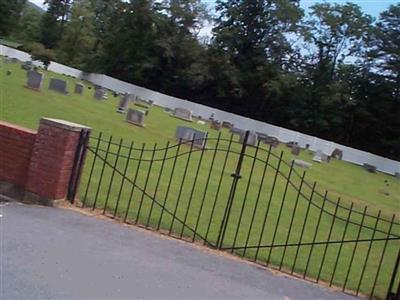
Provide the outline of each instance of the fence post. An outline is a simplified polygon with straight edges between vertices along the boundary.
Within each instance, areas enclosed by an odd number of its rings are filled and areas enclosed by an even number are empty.
[[[242,147],[236,168],[235,173],[230,175],[234,178],[232,183],[230,192],[225,210],[220,229],[218,236],[217,242],[216,244],[217,248],[221,249],[225,235],[230,215],[230,213],[236,191],[238,181],[241,177],[240,173],[245,153],[247,145],[249,135],[250,131],[246,131],[244,137]]]
[[[400,262],[400,249],[398,252],[397,258],[392,275],[389,285],[387,294],[386,298],[387,300],[391,300],[400,299],[400,280],[399,282],[396,294],[392,291],[395,283],[395,279],[399,268]]]
[[[75,154],[74,162],[72,167],[71,174],[68,186],[67,196],[67,200],[74,204],[75,197],[78,189],[80,178],[82,171],[86,155],[87,148],[89,141],[90,133],[90,129],[86,128],[82,128],[80,134],[78,143]]]

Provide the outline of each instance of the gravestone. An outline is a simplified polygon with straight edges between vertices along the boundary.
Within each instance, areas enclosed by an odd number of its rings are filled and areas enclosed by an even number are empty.
[[[188,127],[178,126],[176,130],[175,136],[177,139],[181,139],[183,141],[192,141],[193,139],[193,145],[199,148],[204,148],[206,143],[208,132],[202,131],[192,128]]]
[[[372,173],[376,173],[377,169],[376,166],[374,166],[370,164],[365,163],[363,164],[364,170],[365,168],[368,172]]]
[[[286,145],[288,148],[292,148],[294,146],[298,144],[296,143],[298,142],[290,141],[286,143]]]
[[[75,86],[74,92],[77,94],[83,94],[84,89],[84,85],[81,83],[76,83]]]
[[[177,118],[179,118],[188,121],[192,122],[192,113],[191,111],[184,108],[175,108],[173,112],[173,116]]]
[[[322,162],[326,162],[329,163],[330,161],[330,156],[324,153],[322,153],[321,158]]]
[[[233,128],[234,126],[231,122],[227,121],[223,121],[222,123],[222,127],[224,128],[228,128],[229,129]]]
[[[262,141],[263,142],[264,142],[268,139],[268,135],[264,133],[260,132],[256,132],[258,136],[258,140]]]
[[[297,145],[293,145],[291,148],[291,154],[294,155],[298,156],[300,154],[300,150],[301,148],[296,144]]]
[[[234,127],[230,129],[230,132],[235,135],[243,135],[245,132],[245,130],[238,128]]]
[[[342,160],[343,155],[343,151],[337,148],[335,148],[331,155],[331,157],[339,160]]]
[[[278,147],[280,142],[279,141],[276,137],[270,136],[269,135],[265,141],[264,140],[265,144],[271,145],[271,147],[276,148]]]
[[[105,95],[106,91],[105,90],[101,88],[97,88],[96,90],[95,88],[94,94],[94,98],[97,100],[105,100]]]
[[[222,126],[220,122],[216,120],[212,120],[211,123],[211,129],[217,130],[218,131],[220,130]]]
[[[25,62],[21,65],[21,69],[26,70],[28,71],[33,69],[32,61],[27,61]]]
[[[129,108],[127,113],[126,120],[128,122],[138,126],[144,127],[144,122],[145,112],[140,110],[133,109]]]
[[[247,141],[247,145],[252,146],[257,146],[258,138],[257,134],[255,132],[251,131],[250,130],[249,135]],[[245,133],[244,131],[244,133],[240,135],[240,140],[238,141],[242,144],[244,143]]]
[[[49,90],[51,90],[65,94],[67,94],[67,85],[66,81],[60,79],[52,78],[50,80],[49,86]]]
[[[309,169],[312,165],[313,164],[300,160],[297,159],[293,160],[294,165],[304,168]]]
[[[31,89],[39,90],[41,89],[44,76],[44,74],[33,70],[27,72],[27,82],[26,87],[30,88]]]
[[[322,150],[317,150],[312,160],[320,163],[322,162]]]
[[[132,97],[132,94],[127,93],[122,96],[118,106],[117,111],[119,113],[125,113],[129,105],[129,103]]]

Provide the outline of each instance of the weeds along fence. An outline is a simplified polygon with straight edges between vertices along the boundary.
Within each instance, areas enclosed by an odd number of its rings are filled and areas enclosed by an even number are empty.
[[[128,143],[100,133],[95,137],[91,137],[87,149],[86,163],[82,177],[79,196],[81,205],[86,208],[100,210],[103,214],[130,224],[136,224],[171,236],[233,253],[251,261],[315,282],[321,282],[339,287],[344,291],[357,295],[362,294],[383,299],[391,297],[398,292],[399,276],[400,222],[397,217],[375,212],[367,207],[333,198],[315,182],[309,183],[305,173],[282,159],[283,154],[259,144],[252,146],[247,144],[248,132],[241,144],[235,136],[187,140],[152,146],[134,142]]]

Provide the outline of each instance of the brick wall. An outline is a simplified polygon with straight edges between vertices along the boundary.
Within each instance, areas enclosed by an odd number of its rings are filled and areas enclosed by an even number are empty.
[[[17,126],[9,123],[0,121],[0,180],[4,181],[11,182],[20,187],[24,188],[27,178],[27,171],[29,167],[31,155],[35,141],[36,135],[36,131]]]
[[[25,191],[39,197],[39,199],[45,199],[52,200],[65,198],[67,191],[81,130],[88,127],[61,120],[54,119],[42,118],[37,132],[8,123],[4,122],[0,122],[0,181],[17,186]]]

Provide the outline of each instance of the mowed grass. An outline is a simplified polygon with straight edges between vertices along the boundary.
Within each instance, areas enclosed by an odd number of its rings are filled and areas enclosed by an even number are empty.
[[[151,107],[144,129],[124,122],[125,116],[115,112],[119,99],[109,94],[107,102],[100,102],[93,99],[93,90],[86,89],[83,96],[73,94],[75,79],[47,72],[42,91],[37,92],[24,88],[26,76],[19,64],[2,64],[0,75],[1,119],[10,122],[36,129],[40,118],[44,116],[64,119],[93,127],[92,137],[98,137],[99,132],[103,133],[98,148],[96,139],[92,140],[81,182],[80,197],[87,206],[105,207],[107,213],[135,222],[191,239],[197,233],[195,239],[205,239],[215,245],[220,234],[220,229],[232,184],[232,174],[236,168],[241,146],[236,136],[229,147],[230,133],[224,129],[218,141],[218,132],[209,129],[209,125],[190,123],[171,117],[159,107]],[[239,181],[233,201],[223,246],[236,247],[263,245],[274,245],[264,248],[235,249],[235,253],[271,266],[281,266],[285,270],[316,278],[350,289],[370,293],[376,279],[375,295],[384,298],[399,246],[399,241],[383,241],[326,245],[322,243],[311,246],[311,242],[316,242],[379,238],[387,238],[389,229],[392,235],[400,235],[399,218],[392,227],[389,221],[400,208],[400,181],[392,176],[381,173],[372,174],[353,164],[335,160],[328,164],[317,164],[312,161],[312,154],[304,151],[296,158],[311,162],[313,166],[308,171],[300,194],[302,168],[295,167],[288,182],[289,166],[282,162],[277,173],[280,154],[288,164],[293,157],[285,146],[280,146],[269,154],[268,147],[264,145],[257,151],[252,147],[247,148]],[[185,125],[208,131],[210,139],[207,143],[207,150],[190,151],[190,145],[177,146],[173,136],[177,125]],[[70,96],[63,95],[47,90],[49,77],[62,78],[68,81]],[[368,205],[367,216],[363,218],[364,205]],[[4,76],[7,69],[12,70],[12,76]],[[324,200],[325,189],[329,191],[328,195],[329,201]],[[337,197],[341,197],[341,206],[336,207]],[[318,182],[313,193],[312,188],[314,181]],[[93,162],[96,149],[99,157]],[[379,210],[382,219],[376,219]],[[354,210],[349,214],[352,201]],[[134,140],[133,151],[129,146]],[[380,264],[380,271],[375,279]],[[300,242],[306,245],[297,246]]]

